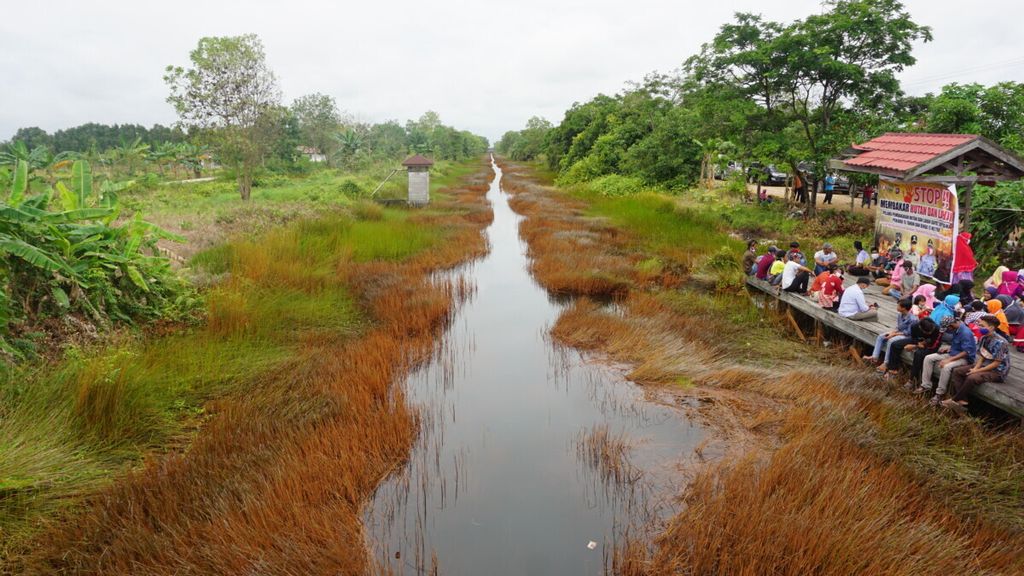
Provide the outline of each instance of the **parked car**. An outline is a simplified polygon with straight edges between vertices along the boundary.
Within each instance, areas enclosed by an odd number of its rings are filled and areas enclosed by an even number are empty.
[[[785,186],[788,177],[787,173],[778,169],[773,165],[765,165],[758,163],[752,163],[747,172],[747,178],[749,182],[754,183],[760,182],[765,185],[770,186]]]
[[[732,177],[736,174],[740,174],[744,173],[743,165],[737,162],[731,161],[723,167],[716,168],[714,177],[719,180],[726,180]]]
[[[850,191],[850,182],[848,177],[840,173],[835,173],[836,179],[834,187],[834,193],[841,194],[848,194]],[[806,176],[807,180],[813,182],[815,177],[815,172],[812,165],[809,162],[803,161],[797,164],[799,170]],[[823,177],[819,182],[819,192],[824,190]]]

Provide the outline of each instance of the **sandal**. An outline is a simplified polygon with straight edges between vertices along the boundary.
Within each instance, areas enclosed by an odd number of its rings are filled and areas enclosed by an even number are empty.
[[[952,399],[948,399],[941,402],[941,405],[946,408],[950,409],[959,414],[965,414],[967,411],[967,407],[964,405]]]

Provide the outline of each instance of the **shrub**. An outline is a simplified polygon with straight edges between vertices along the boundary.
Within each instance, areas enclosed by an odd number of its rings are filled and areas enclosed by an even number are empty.
[[[645,187],[641,179],[613,174],[600,177],[593,180],[589,183],[590,188],[594,191],[603,196],[612,197],[627,196],[637,194],[644,191]]]

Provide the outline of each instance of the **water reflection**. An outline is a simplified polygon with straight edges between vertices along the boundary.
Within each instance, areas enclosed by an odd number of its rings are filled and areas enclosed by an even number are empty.
[[[530,278],[524,246],[518,235],[519,216],[511,210],[500,187],[501,171],[495,164],[496,177],[487,196],[494,210],[494,221],[487,231],[492,251],[484,259],[455,272],[476,285],[476,295],[460,309],[433,361],[411,375],[406,384],[410,400],[421,409],[421,433],[405,468],[381,485],[366,516],[369,542],[379,573],[468,575],[539,574],[601,574],[618,542],[627,534],[642,534],[671,511],[676,465],[703,439],[702,431],[671,408],[644,398],[644,391],[626,381],[618,369],[589,362],[574,351],[551,343],[547,332],[563,308]]]

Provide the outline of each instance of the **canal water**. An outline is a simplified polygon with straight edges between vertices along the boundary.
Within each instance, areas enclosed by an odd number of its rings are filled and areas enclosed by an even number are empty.
[[[475,296],[459,310],[434,361],[413,373],[403,385],[422,416],[421,432],[406,467],[383,483],[364,517],[376,572],[385,574],[500,575],[546,574],[573,575],[603,574],[616,547],[625,537],[644,538],[673,510],[680,464],[705,436],[700,428],[623,377],[622,370],[596,362],[551,342],[548,332],[565,305],[552,300],[529,274],[526,247],[517,234],[520,217],[512,211],[501,187],[501,170],[492,160],[495,176],[487,196],[494,210],[494,223],[486,230],[491,250],[485,258],[451,273],[464,276],[476,286]]]

